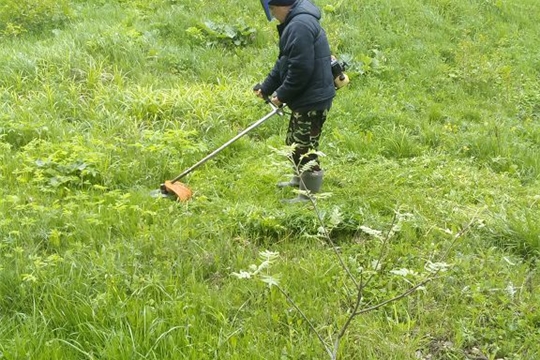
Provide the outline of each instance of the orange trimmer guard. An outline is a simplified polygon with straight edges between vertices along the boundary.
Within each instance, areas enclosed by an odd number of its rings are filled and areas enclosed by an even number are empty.
[[[177,196],[178,200],[178,201],[183,202],[189,200],[192,196],[192,191],[184,184],[178,182],[174,182],[174,183],[168,180],[164,183],[165,190],[169,193],[173,193]]]

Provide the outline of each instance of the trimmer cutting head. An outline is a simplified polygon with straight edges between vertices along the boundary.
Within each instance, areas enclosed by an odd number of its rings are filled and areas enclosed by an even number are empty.
[[[180,202],[184,202],[188,200],[192,197],[192,191],[184,183],[174,182],[167,180],[160,186],[160,190],[163,195],[175,195]]]

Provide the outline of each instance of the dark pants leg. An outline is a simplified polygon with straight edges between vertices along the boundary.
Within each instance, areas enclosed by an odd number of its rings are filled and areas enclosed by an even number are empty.
[[[320,110],[322,111],[293,112],[290,119],[286,140],[287,146],[296,145],[293,155],[293,159],[295,166],[300,167],[311,161],[315,161],[316,165],[310,170],[315,171],[320,171],[320,164],[317,154],[311,154],[304,156],[312,150],[318,150],[323,125],[326,120],[328,110]]]

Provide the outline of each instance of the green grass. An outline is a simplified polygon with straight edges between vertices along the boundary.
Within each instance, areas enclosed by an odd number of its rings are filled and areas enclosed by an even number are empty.
[[[0,359],[327,359],[325,350],[303,317],[277,289],[254,279],[244,281],[231,275],[258,263],[261,250],[277,251],[280,257],[264,274],[275,277],[326,341],[333,339],[346,320],[354,289],[331,247],[320,235],[319,213],[345,263],[357,277],[375,274],[364,291],[364,308],[402,293],[426,274],[426,263],[441,261],[451,266],[420,290],[403,299],[355,318],[337,351],[341,359],[536,359],[540,355],[539,276],[537,262],[540,255],[540,166],[539,3],[535,0],[315,1],[321,8],[333,52],[349,62],[350,87],[339,91],[325,127],[321,144],[327,194],[313,206],[288,206],[279,201],[295,194],[275,188],[275,183],[289,176],[290,168],[282,154],[287,118],[274,117],[184,179],[195,195],[187,204],[148,196],[164,179],[171,179],[270,111],[250,90],[265,77],[278,53],[274,23],[267,23],[258,1],[240,2],[186,0],[120,1],[22,1],[0,4],[0,340]],[[388,233],[397,214],[400,222],[385,248],[376,232]],[[453,247],[453,237],[466,227]],[[380,267],[373,266],[383,253]]]

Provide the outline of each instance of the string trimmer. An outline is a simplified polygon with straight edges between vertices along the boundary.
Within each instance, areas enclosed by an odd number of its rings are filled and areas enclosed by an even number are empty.
[[[178,200],[183,202],[189,200],[192,196],[192,190],[186,185],[178,181],[211,159],[223,150],[248,133],[262,124],[267,120],[276,114],[283,115],[283,107],[277,107],[266,98],[266,102],[271,105],[272,111],[254,123],[231,139],[215,150],[171,180],[167,180],[161,185],[159,190],[152,192],[155,194],[165,197],[176,197]]]

